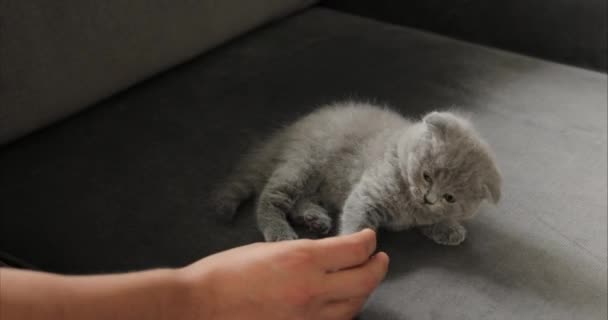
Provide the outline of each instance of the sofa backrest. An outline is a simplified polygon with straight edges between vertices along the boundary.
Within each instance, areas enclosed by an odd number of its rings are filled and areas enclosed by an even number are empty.
[[[84,108],[148,77],[195,56],[233,37],[271,20],[288,14],[317,1],[311,0],[140,0],[119,1],[73,0],[58,1],[36,0],[0,0],[0,145]]]

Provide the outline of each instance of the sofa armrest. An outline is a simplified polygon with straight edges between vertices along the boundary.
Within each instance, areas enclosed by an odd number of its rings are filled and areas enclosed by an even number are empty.
[[[36,129],[67,116],[155,74],[187,60],[253,28],[313,4],[316,0],[221,0],[178,1],[162,0],[99,1],[89,0],[49,1],[44,0],[1,0],[0,5],[0,146]]]
[[[375,1],[355,0],[328,0],[323,3],[332,8],[393,23],[426,30],[469,41],[500,48],[555,61],[606,72],[606,58],[608,54],[606,42],[607,26],[607,2],[603,0],[522,0],[496,1],[470,0],[441,1],[437,0],[379,0]]]

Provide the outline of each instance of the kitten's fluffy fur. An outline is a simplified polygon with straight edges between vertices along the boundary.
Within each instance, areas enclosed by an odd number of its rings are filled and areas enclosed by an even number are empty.
[[[419,122],[413,122],[390,110],[367,104],[347,102],[335,104],[318,110],[280,131],[246,156],[216,195],[215,203],[219,212],[231,219],[241,202],[254,195],[260,195],[257,204],[257,223],[267,242],[298,238],[287,218],[296,223],[302,223],[322,233],[329,232],[332,221],[327,211],[340,211],[339,234],[355,232],[364,228],[402,230],[416,226],[421,228],[424,234],[439,243],[452,245],[461,243],[465,237],[465,230],[458,221],[472,217],[484,199],[497,203],[500,197],[501,177],[488,147],[464,118],[450,112],[431,112]]]

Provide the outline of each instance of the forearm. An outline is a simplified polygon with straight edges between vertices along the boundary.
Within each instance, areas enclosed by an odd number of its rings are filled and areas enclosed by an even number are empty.
[[[157,270],[114,275],[86,276],[64,276],[45,273],[1,268],[0,273],[0,319],[4,320],[68,319],[180,319],[181,305],[188,298],[188,291],[174,270]]]

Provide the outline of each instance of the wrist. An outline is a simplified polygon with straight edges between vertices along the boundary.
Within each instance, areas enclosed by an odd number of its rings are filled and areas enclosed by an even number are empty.
[[[183,311],[184,311],[188,294],[188,289],[183,282],[182,282],[177,269],[160,269],[153,271],[159,280],[155,288],[149,288],[145,290],[154,290],[158,292],[158,301],[155,302],[158,307],[157,310],[159,311],[155,318],[159,320],[180,319],[189,319]]]
[[[174,293],[168,302],[168,307],[176,312],[170,313],[168,319],[213,319],[217,309],[215,289],[215,285],[212,277],[209,272],[201,272],[200,267],[194,268],[188,266],[173,271],[172,281],[174,290]]]

